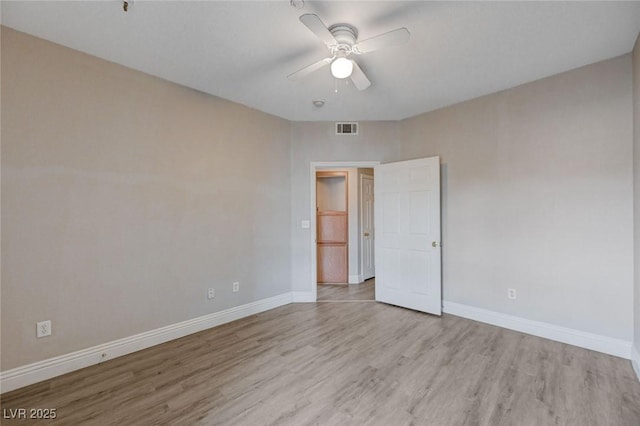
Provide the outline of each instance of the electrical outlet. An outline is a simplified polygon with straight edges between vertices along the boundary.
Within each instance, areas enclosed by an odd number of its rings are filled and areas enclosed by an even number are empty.
[[[215,292],[214,288],[208,288],[208,290],[207,295],[208,299],[213,299],[215,296]]]
[[[51,321],[49,320],[45,320],[47,321],[37,322],[37,338],[45,337],[51,335]]]
[[[507,290],[507,295],[508,299],[516,300],[516,289],[511,289],[511,288]]]
[[[241,283],[237,282],[234,282],[233,285],[233,292],[239,292],[239,284]]]

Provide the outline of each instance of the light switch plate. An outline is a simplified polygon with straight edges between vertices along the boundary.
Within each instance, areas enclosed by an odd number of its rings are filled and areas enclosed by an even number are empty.
[[[303,220],[302,219],[301,224],[302,229],[309,229],[310,227],[310,221],[308,220]]]

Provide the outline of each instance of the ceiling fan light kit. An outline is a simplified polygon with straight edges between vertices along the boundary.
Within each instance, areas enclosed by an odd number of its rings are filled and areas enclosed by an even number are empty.
[[[330,64],[331,74],[338,79],[345,79],[350,77],[355,87],[359,90],[364,90],[369,87],[371,83],[355,60],[348,58],[353,54],[358,55],[391,46],[406,43],[410,35],[409,31],[404,27],[358,42],[358,31],[354,26],[342,23],[327,27],[316,14],[304,14],[298,19],[327,46],[330,56],[291,74],[287,78],[294,81],[306,76]]]
[[[340,79],[344,79],[350,77],[353,71],[353,62],[344,56],[338,56],[331,64],[331,72],[334,77]]]

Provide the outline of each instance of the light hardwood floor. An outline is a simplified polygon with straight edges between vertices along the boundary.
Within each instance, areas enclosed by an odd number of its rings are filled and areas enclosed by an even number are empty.
[[[317,284],[317,301],[375,301],[375,277],[359,284]]]
[[[640,387],[629,361],[448,315],[440,318],[378,303],[317,303],[288,305],[3,395],[2,408],[57,408],[58,419],[36,424],[93,425],[151,425],[155,424],[256,425],[502,425],[593,425],[640,426]],[[4,420],[3,426],[21,422]]]

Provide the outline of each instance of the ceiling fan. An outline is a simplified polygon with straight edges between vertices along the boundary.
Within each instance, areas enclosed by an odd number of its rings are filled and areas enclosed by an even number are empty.
[[[330,56],[288,75],[288,79],[294,81],[306,76],[322,68],[327,65],[331,64],[331,72],[334,77],[340,79],[350,78],[358,90],[364,90],[372,84],[354,60],[349,58],[352,54],[359,55],[387,47],[402,44],[408,41],[410,34],[406,28],[402,27],[359,42],[357,29],[353,26],[348,24],[337,24],[327,27],[316,14],[304,14],[298,19],[327,46]]]

